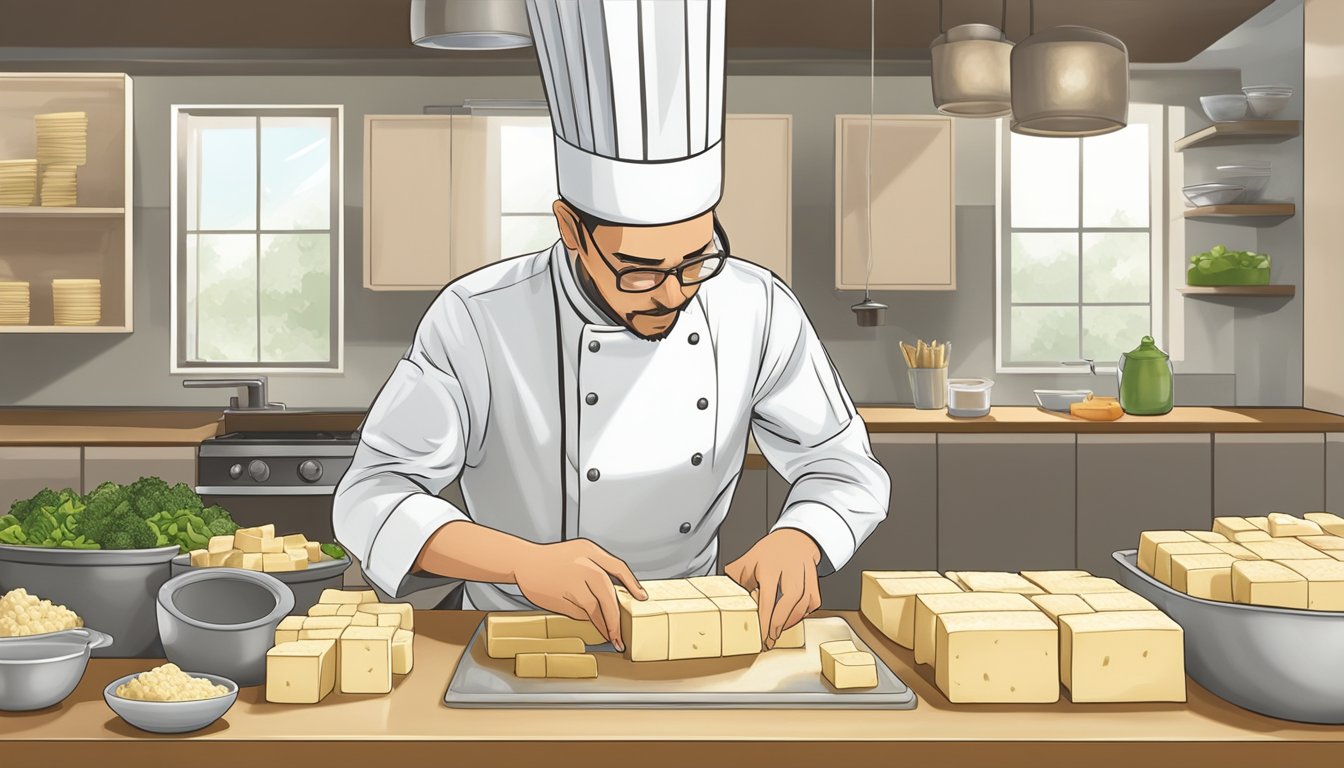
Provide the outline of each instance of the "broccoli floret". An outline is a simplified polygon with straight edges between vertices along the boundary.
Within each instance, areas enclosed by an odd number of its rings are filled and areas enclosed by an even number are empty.
[[[27,540],[22,527],[17,524],[6,527],[0,528],[0,544],[17,545],[22,545],[26,544]]]
[[[128,495],[126,487],[109,482],[101,485],[85,497],[86,515],[92,517],[109,515],[120,505],[128,501]]]
[[[54,491],[45,487],[29,499],[15,501],[10,507],[10,514],[22,523],[26,523],[28,516],[34,511],[46,507],[59,507],[62,498]]]
[[[59,529],[60,523],[50,507],[43,507],[29,513],[23,525],[23,531],[28,542],[41,546],[45,542],[53,538],[53,534]]]
[[[234,534],[238,530],[239,526],[230,519],[224,518],[219,518],[206,524],[210,537],[219,536],[229,536]]]
[[[103,549],[145,549],[157,546],[158,537],[147,521],[132,513],[119,516],[110,521],[104,534],[100,538],[89,537],[89,539],[100,543]]]
[[[169,486],[159,478],[142,478],[128,487],[128,495],[133,507],[142,518],[148,519],[164,512],[175,513],[180,511],[197,512],[203,507],[198,495],[190,487],[183,483],[173,486]]]

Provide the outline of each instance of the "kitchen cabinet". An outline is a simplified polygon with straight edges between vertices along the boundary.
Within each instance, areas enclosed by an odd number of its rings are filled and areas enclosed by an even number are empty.
[[[196,484],[196,449],[192,447],[96,446],[84,447],[83,492],[87,493],[101,483],[109,481],[125,484],[147,476],[157,476],[170,484],[183,483],[194,488]]]
[[[721,573],[724,567],[742,556],[765,535],[767,528],[767,469],[744,466],[733,496],[727,517],[719,530],[718,546],[719,550],[718,569]]]
[[[937,549],[939,570],[986,570],[1063,569],[1075,567],[1075,481],[1075,437],[1071,435],[1039,434],[943,434],[938,437],[937,486],[938,490]]]
[[[726,117],[723,195],[716,212],[730,240],[731,252],[735,256],[768,268],[788,284],[791,278],[791,195],[792,115],[731,114]]]
[[[1079,435],[1077,439],[1077,567],[1099,575],[1115,577],[1117,569],[1111,554],[1117,550],[1135,548],[1142,531],[1172,529],[1211,530],[1213,513],[1211,478],[1213,449],[1211,434]]]
[[[453,198],[453,122],[468,118],[448,115],[370,116],[365,117],[364,168],[364,286],[373,290],[436,290],[454,277],[451,245]]]
[[[872,122],[872,240],[874,244],[870,283],[874,290],[956,290],[955,250],[954,123],[950,117],[922,115],[877,115]],[[869,249],[866,206],[869,117],[865,115],[837,115],[835,131],[835,235],[835,288],[843,290],[863,290]]]
[[[1274,510],[1295,515],[1324,509],[1326,481],[1326,450],[1325,435],[1320,433],[1293,434],[1279,433],[1244,434],[1215,434],[1213,457],[1213,496],[1215,516],[1263,516]]]
[[[1340,514],[1344,509],[1344,434],[1338,433],[1328,433],[1326,437],[1326,457],[1325,470],[1326,474],[1325,509]]]
[[[0,515],[8,513],[10,505],[16,500],[28,498],[44,488],[60,489],[69,488],[79,492],[81,488],[81,449],[76,447],[12,446],[0,446]]]

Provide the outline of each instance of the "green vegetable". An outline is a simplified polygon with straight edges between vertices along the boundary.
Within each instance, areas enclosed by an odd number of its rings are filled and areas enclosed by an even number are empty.
[[[342,559],[346,558],[346,552],[340,545],[333,543],[324,543],[320,545],[321,551],[334,559]]]
[[[32,512],[43,507],[57,507],[61,503],[61,499],[57,492],[44,488],[30,499],[14,501],[9,514],[18,519],[22,524]]]
[[[16,524],[4,528],[0,528],[0,544],[19,545],[27,544],[26,537],[21,526]]]

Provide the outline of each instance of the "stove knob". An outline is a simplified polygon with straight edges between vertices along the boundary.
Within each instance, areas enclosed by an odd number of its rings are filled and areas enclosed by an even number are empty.
[[[301,479],[310,483],[316,482],[322,477],[323,471],[323,467],[318,461],[309,459],[300,463],[298,467],[298,473]]]
[[[242,477],[244,470],[243,464],[235,463],[229,469],[229,475],[231,479],[237,480]]]
[[[248,466],[248,472],[251,478],[257,482],[264,482],[270,477],[270,468],[264,461],[258,460],[252,460]]]

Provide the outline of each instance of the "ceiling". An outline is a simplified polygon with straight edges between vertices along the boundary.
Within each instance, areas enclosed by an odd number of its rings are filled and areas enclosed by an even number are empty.
[[[88,52],[164,50],[166,57],[234,59],[345,57],[360,59],[432,60],[447,63],[457,60],[514,62],[532,59],[530,49],[483,53],[442,52],[419,49],[409,43],[409,0],[0,0],[0,50],[0,60],[88,58]],[[1077,23],[1107,31],[1125,41],[1133,63],[1169,63],[1186,61],[1270,4],[1270,0],[1037,0],[1035,25],[1037,29]],[[869,3],[862,0],[729,0],[727,38],[730,60],[866,60],[869,41]],[[878,0],[876,37],[880,58],[886,61],[927,61],[927,46],[939,32],[938,0]],[[945,27],[973,21],[1000,23],[1001,0],[945,0]],[[1007,0],[1007,33],[1018,41],[1028,34],[1029,0]]]

